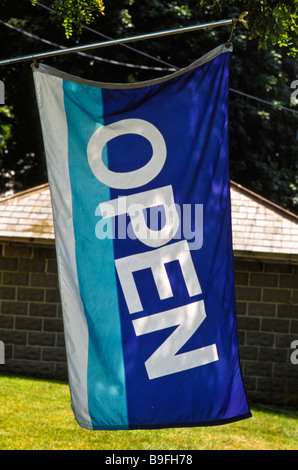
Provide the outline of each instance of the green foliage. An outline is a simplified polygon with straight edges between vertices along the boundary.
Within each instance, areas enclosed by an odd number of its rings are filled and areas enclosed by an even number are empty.
[[[1,122],[0,123],[0,154],[7,151],[7,146],[8,142],[11,137],[11,124],[13,116],[12,113],[12,107],[6,106],[5,105],[0,107]]]
[[[9,148],[12,143],[12,123],[14,117],[12,113],[12,106],[6,106],[4,105],[0,107],[0,162],[2,162],[8,154]],[[3,165],[1,165],[0,176],[1,174],[1,183],[0,188],[8,184],[10,179],[11,175]]]
[[[83,25],[88,25],[92,23],[96,17],[100,14],[104,15],[104,5],[102,0],[90,0],[86,1],[82,0],[55,0],[52,5],[52,7],[58,15],[65,30],[66,38],[70,38],[73,34],[73,24],[75,23],[77,27],[77,33],[81,35],[82,31]],[[32,0],[32,5],[35,6],[37,0]]]
[[[298,51],[297,39],[298,23],[298,9],[297,0],[290,0],[286,1],[274,0],[259,1],[253,0],[215,0],[215,11],[223,11],[230,6],[235,4],[242,8],[242,10],[248,11],[248,15],[247,19],[250,35],[250,39],[257,39],[260,48],[265,49],[272,45],[277,45],[281,47],[285,47],[291,55],[296,56]],[[201,0],[200,5],[203,6],[213,3],[208,0]]]
[[[230,173],[233,180],[293,212],[298,213],[297,115],[230,92]],[[13,175],[16,189],[25,189],[45,182],[47,178],[42,138],[33,85],[31,67],[26,63],[1,68],[1,78],[6,84],[6,101],[11,117],[0,111],[0,133],[3,137],[0,152],[0,162],[2,170],[0,182],[0,193],[9,188],[3,175]],[[105,15],[100,14],[94,18],[93,29],[115,38],[209,22],[223,18],[237,18],[251,4],[259,9],[261,2],[226,1],[225,5],[232,4],[224,10],[221,0],[221,8],[206,0],[201,7],[199,0],[108,0]],[[231,88],[298,111],[298,106],[291,102],[291,83],[298,78],[298,62],[289,52],[289,47],[272,45],[273,39],[268,38],[267,47],[260,46],[258,35],[252,40],[252,27],[248,30],[239,23],[233,33],[233,53],[231,57]],[[191,33],[177,35],[131,44],[135,48],[178,67],[186,66],[211,49],[228,40],[231,30],[229,26]],[[81,38],[75,28],[72,35],[67,41],[59,14],[51,15],[39,6],[32,8],[31,2],[12,2],[8,0],[1,0],[1,19],[32,33],[63,45],[76,45]],[[72,54],[68,54],[47,59],[46,63],[69,73],[90,79],[108,82],[122,82],[147,80],[163,75],[168,72],[133,68],[95,61]],[[1,58],[20,56],[51,48],[0,25]],[[147,57],[122,46],[91,51],[105,59],[151,66],[162,65]],[[101,40],[93,32],[83,30],[84,44]],[[54,0],[42,0],[48,5],[52,5]],[[266,2],[266,9],[274,2]],[[252,21],[251,14],[244,19]],[[288,1],[289,8],[294,4]]]
[[[298,176],[297,155],[297,115],[244,97],[231,92],[230,97],[230,171],[232,179],[278,204],[296,213],[298,212],[297,195]],[[231,88],[235,89],[280,105],[297,110],[290,102],[291,90],[289,86],[298,73],[298,65],[295,59],[278,46],[257,50],[254,41],[248,41],[238,30],[233,42],[234,46],[231,63]]]
[[[287,49],[291,55],[296,56],[298,51],[297,38],[298,21],[297,4],[297,0],[289,0],[285,1],[275,0],[258,1],[254,0],[201,0],[197,2],[201,7],[210,6],[214,11],[214,13],[223,12],[231,6],[236,5],[248,12],[248,22],[251,39],[257,39],[260,48],[268,48],[268,45],[278,45]],[[60,21],[64,28],[66,37],[69,38],[73,35],[73,24],[76,23],[77,27],[77,33],[81,34],[83,25],[87,25],[94,21],[99,14],[104,14],[104,5],[103,0],[54,0],[52,6],[59,16]],[[172,2],[172,7],[176,10],[177,16],[180,15],[188,17],[191,16],[189,7],[186,0],[182,5],[178,2]],[[156,7],[162,6],[166,9],[168,2],[161,2],[157,0],[152,0],[151,3],[153,12]],[[31,0],[34,6],[37,0]],[[146,12],[150,16],[150,10]]]

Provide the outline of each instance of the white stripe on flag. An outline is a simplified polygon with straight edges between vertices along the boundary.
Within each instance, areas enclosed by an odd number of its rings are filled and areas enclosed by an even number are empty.
[[[75,255],[75,242],[72,212],[72,201],[68,163],[68,138],[67,123],[64,106],[63,79],[34,71],[34,79],[41,120],[47,163],[48,175],[51,192],[57,257],[60,289],[62,304],[66,346],[67,352],[69,381],[73,410],[81,410],[80,416],[75,416],[78,423],[89,429],[93,429],[88,409],[87,380],[88,346],[88,330],[84,310],[79,293],[79,288]]]

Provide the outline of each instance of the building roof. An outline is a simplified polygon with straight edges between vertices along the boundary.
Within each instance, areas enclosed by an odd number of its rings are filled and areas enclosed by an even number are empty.
[[[4,239],[20,241],[44,241],[46,242],[55,240],[50,192],[49,184],[45,184],[7,197],[0,200],[0,239]]]
[[[233,249],[238,255],[258,257],[269,257],[287,259],[298,259],[298,216],[282,208],[234,182],[231,182],[232,227],[233,239]],[[50,192],[48,183],[40,186],[0,199],[0,240],[42,243],[54,243],[55,237],[54,232]]]
[[[232,229],[233,237],[233,248],[236,252],[259,257],[265,254],[275,257],[298,259],[298,216],[288,211],[264,198],[234,182],[231,182]]]

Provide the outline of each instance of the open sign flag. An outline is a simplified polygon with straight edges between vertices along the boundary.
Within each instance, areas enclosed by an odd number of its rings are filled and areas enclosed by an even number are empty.
[[[250,414],[239,364],[235,306],[228,162],[228,91],[230,50],[223,45],[213,50],[190,66],[171,75],[147,82],[128,84],[111,84],[88,81],[41,64],[33,71],[44,140],[51,193],[72,405],[77,422],[87,429],[131,429],[215,425],[247,418]]]

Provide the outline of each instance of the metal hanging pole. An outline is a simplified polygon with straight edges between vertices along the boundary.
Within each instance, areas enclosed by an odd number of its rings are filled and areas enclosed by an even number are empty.
[[[0,65],[10,65],[26,61],[35,61],[37,60],[69,53],[74,53],[102,47],[114,46],[143,40],[159,38],[160,37],[196,31],[202,29],[214,28],[221,26],[232,25],[234,20],[232,19],[227,19],[214,22],[169,30],[146,34],[125,38],[106,41],[102,42],[79,46],[55,50],[47,52],[28,55],[20,57],[2,60],[0,61]]]

